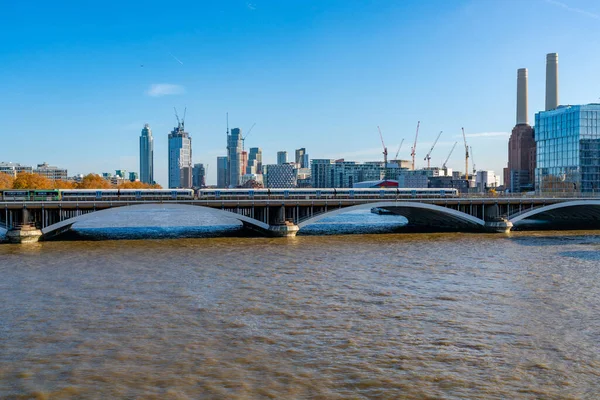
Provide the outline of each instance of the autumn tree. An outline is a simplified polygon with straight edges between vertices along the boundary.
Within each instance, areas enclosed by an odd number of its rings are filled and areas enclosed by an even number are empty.
[[[54,181],[53,186],[54,189],[72,189],[76,188],[76,186],[75,182],[59,180],[55,180],[57,181]]]
[[[77,186],[78,189],[108,189],[112,188],[111,183],[100,176],[96,174],[88,174],[82,178],[81,182],[78,183]]]
[[[133,182],[125,182],[119,185],[118,188],[121,189],[162,189],[161,185],[144,183],[137,181]]]
[[[41,175],[30,173],[24,172],[20,172],[17,176],[13,183],[13,189],[51,189],[53,182]]]
[[[11,175],[4,173],[0,173],[0,189],[9,189],[13,188],[14,179]]]

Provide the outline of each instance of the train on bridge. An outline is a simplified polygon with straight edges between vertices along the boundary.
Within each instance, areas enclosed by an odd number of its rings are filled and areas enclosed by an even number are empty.
[[[0,190],[0,201],[62,201],[66,202],[77,201],[183,201],[198,200],[213,201],[238,200],[320,200],[355,199],[392,200],[414,198],[444,198],[458,197],[459,193],[457,189],[436,189],[420,188],[410,189],[396,188],[366,189],[362,188],[350,189],[322,188],[309,188],[307,189],[201,189],[197,190],[189,189],[105,189],[101,190],[91,189],[22,190]]]

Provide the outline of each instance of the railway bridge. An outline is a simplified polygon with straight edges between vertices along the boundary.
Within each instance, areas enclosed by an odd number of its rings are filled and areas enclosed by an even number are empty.
[[[572,228],[600,229],[600,197],[483,197],[467,196],[447,198],[418,198],[383,201],[379,199],[296,199],[258,200],[251,198],[231,200],[167,200],[158,202],[146,200],[126,201],[12,201],[0,202],[0,225],[9,231],[8,236],[17,241],[33,241],[55,237],[71,229],[74,224],[92,218],[101,218],[125,208],[150,210],[155,209],[182,209],[215,213],[238,219],[245,228],[257,231],[266,236],[295,236],[300,229],[323,218],[354,210],[376,208],[408,218],[408,228],[433,231],[505,232],[528,223],[537,222],[540,229]]]

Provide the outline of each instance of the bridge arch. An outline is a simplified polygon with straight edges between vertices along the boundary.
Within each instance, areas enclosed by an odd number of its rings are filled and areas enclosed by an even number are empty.
[[[453,230],[462,229],[472,229],[481,230],[485,225],[485,221],[481,219],[462,212],[457,210],[432,204],[417,202],[378,202],[356,205],[343,208],[336,208],[314,216],[305,220],[301,221],[298,225],[300,229],[306,226],[325,218],[355,210],[362,210],[374,208],[374,207],[384,209],[408,219],[411,226],[429,229],[434,228],[449,229]]]
[[[535,208],[515,216],[510,220],[513,225],[532,217],[549,222],[569,222],[574,225],[580,223],[585,225],[596,224],[600,227],[600,200],[576,200],[557,203],[550,205]]]
[[[123,210],[140,211],[148,210],[148,211],[160,209],[162,210],[201,211],[209,213],[213,215],[223,216],[238,220],[245,226],[267,230],[269,225],[258,220],[239,214],[223,210],[198,205],[159,203],[126,205],[90,212],[55,223],[42,229],[43,237],[48,238],[70,230],[75,223],[110,215],[116,214]]]

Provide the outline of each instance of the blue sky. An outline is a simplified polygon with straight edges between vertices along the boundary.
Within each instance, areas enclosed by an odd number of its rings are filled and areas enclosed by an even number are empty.
[[[306,147],[311,158],[343,158],[360,161],[382,159],[377,126],[381,127],[391,157],[403,137],[405,141],[399,157],[408,159],[418,119],[421,123],[416,162],[419,167],[438,132],[444,131],[432,155],[432,165],[441,165],[455,140],[459,142],[448,164],[455,169],[465,169],[460,127],[464,127],[478,168],[500,171],[506,162],[508,135],[515,123],[516,69],[529,68],[529,117],[532,124],[534,112],[544,107],[545,53],[559,52],[560,104],[597,103],[600,97],[600,2],[593,0],[447,0],[413,1],[384,0],[362,1],[239,0],[174,2],[136,1],[4,1],[0,15],[0,160],[34,165],[43,162],[68,168],[69,174],[139,169],[138,139],[144,123],[150,123],[155,139],[155,174],[158,182],[167,186],[167,135],[176,123],[172,107],[187,108],[186,126],[193,139],[193,161],[208,164],[208,184],[216,181],[216,156],[225,155],[225,113],[229,112],[230,127],[240,127],[244,132],[256,123],[245,147],[261,146],[266,163],[275,162],[277,151]]]

